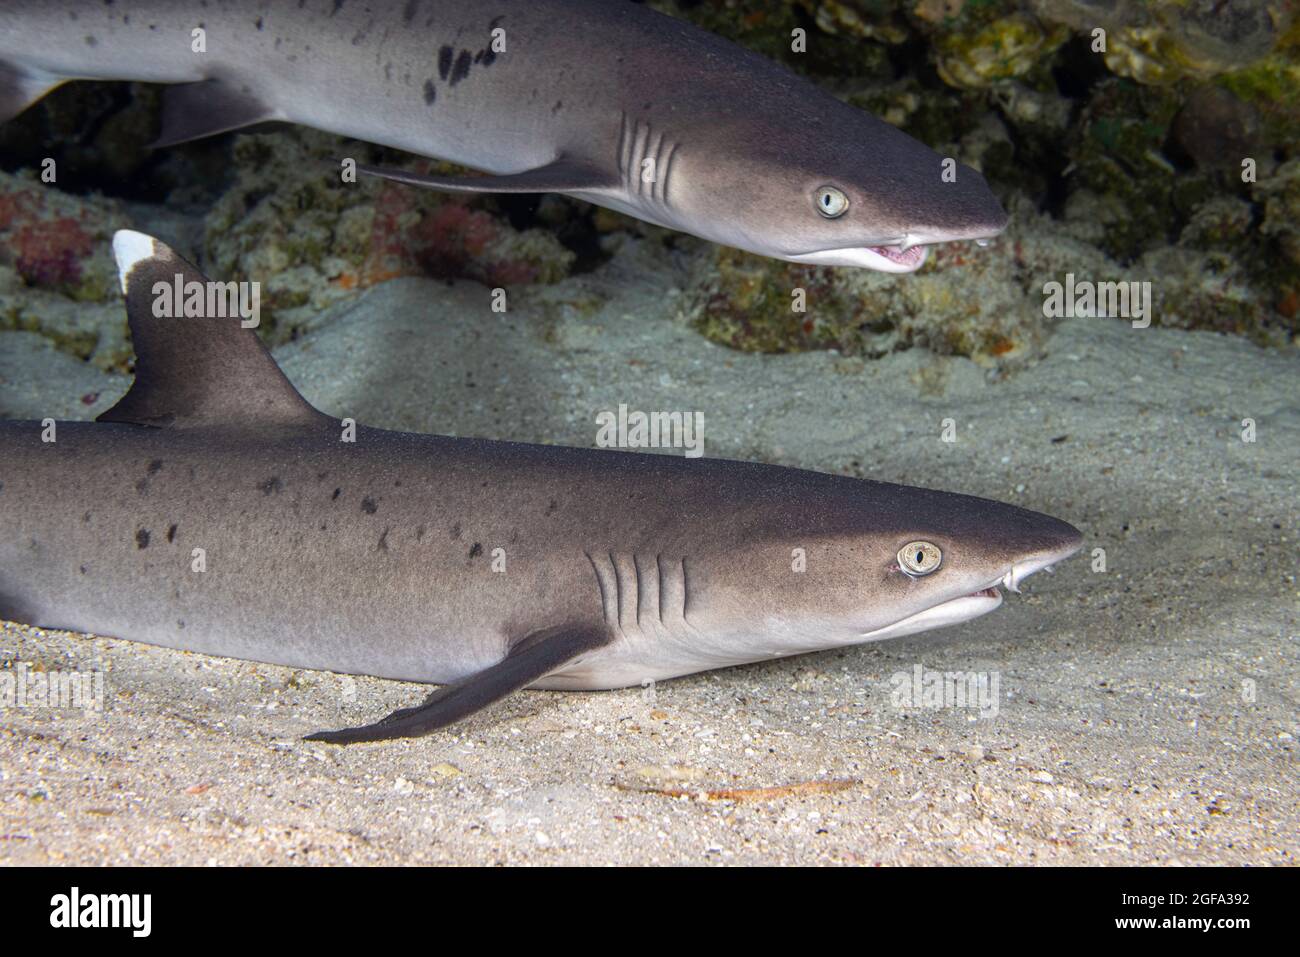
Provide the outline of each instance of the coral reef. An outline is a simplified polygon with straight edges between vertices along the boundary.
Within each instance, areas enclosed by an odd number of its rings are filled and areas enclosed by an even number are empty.
[[[129,218],[120,203],[97,196],[81,197],[69,195],[31,172],[17,176],[0,172],[0,328],[39,332],[64,350],[105,369],[123,366],[130,354],[120,307],[116,270],[108,243],[113,231],[129,224]]]
[[[338,139],[309,130],[292,129],[272,134],[236,137],[233,149],[237,180],[205,217],[204,262],[215,275],[262,282],[262,302],[275,338],[282,339],[327,305],[375,283],[405,275],[476,279],[492,287],[555,281],[568,274],[575,257],[551,232],[539,229],[516,230],[490,200],[473,200],[362,176],[345,183],[340,175],[343,156]],[[361,144],[349,144],[346,156],[363,164],[391,158],[382,150]],[[429,172],[430,162],[419,160],[420,171]]]
[[[1073,270],[1152,280],[1159,324],[1239,332],[1259,342],[1286,343],[1296,332],[1295,151],[1300,139],[1300,22],[1294,2],[1251,0],[1226,5],[1208,0],[1154,0],[1143,5],[1101,0],[750,0],[743,4],[677,5],[672,11],[727,33],[718,21],[732,20],[731,36],[746,43],[744,25],[765,14],[783,26],[796,23],[819,33],[808,41],[811,52],[827,37],[854,36],[865,49],[924,51],[933,72],[894,55],[895,74],[865,73],[829,85],[842,96],[933,146],[980,168],[1006,201],[1053,216],[1024,223],[1022,232],[1056,234],[1080,255]],[[970,310],[934,293],[938,268],[966,255],[946,252],[915,278],[849,277],[754,260],[733,251],[704,251],[693,294],[699,328],[716,341],[766,351],[829,347],[868,354],[912,344],[984,357],[998,367],[1034,351],[1035,336],[982,316],[987,335],[965,328]],[[788,312],[790,289],[816,290],[817,312],[798,320]],[[1010,308],[1017,293],[1009,286],[991,294]],[[1243,175],[1245,161],[1253,165],[1255,180]]]

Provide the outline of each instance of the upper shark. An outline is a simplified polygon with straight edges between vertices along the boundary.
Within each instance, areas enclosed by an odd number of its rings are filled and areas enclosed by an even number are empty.
[[[177,282],[205,284],[204,277],[166,246],[140,233],[120,232],[115,242],[137,363],[131,391],[95,422],[0,422],[0,618],[128,638],[188,650],[302,667],[446,684],[423,705],[366,727],[317,735],[324,741],[357,741],[419,734],[444,726],[520,688],[596,689],[626,686],[716,668],[906,635],[971,619],[999,607],[1001,592],[1080,548],[1079,531],[1047,515],[976,497],[759,464],[391,432],[337,420],[307,405],[239,318],[161,316],[155,305]]]
[[[288,121],[468,166],[491,175],[476,177],[430,176],[371,168],[379,175],[455,192],[560,192],[730,246],[794,262],[910,272],[923,265],[929,245],[956,240],[983,240],[1001,233],[1008,218],[982,176],[757,54],[679,20],[621,0],[4,0],[0,5],[0,122],[70,78],[169,83],[161,144],[174,143],[267,121]]]

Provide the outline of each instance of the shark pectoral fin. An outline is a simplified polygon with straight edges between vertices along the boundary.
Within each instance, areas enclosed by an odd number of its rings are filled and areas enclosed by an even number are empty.
[[[464,193],[527,193],[595,191],[612,186],[614,182],[596,167],[570,158],[561,157],[543,166],[513,174],[473,176],[437,176],[420,174],[398,169],[358,165],[357,170],[362,173],[396,182],[447,192]]]
[[[159,427],[221,427],[315,426],[331,421],[301,398],[253,331],[259,315],[257,283],[211,283],[199,270],[157,239],[135,231],[119,230],[113,241],[136,359],[134,383],[118,403],[97,417],[96,421]]]
[[[250,90],[232,85],[219,78],[166,87],[163,95],[162,128],[158,139],[151,144],[151,148],[167,147],[257,124],[285,119]]]
[[[396,711],[376,723],[360,727],[310,734],[304,740],[343,744],[421,736],[454,723],[539,680],[569,662],[608,643],[612,637],[604,627],[569,626],[533,632],[516,644],[502,661],[458,683],[445,686],[432,693],[421,705]]]
[[[16,116],[51,90],[62,83],[64,79],[43,74],[39,75],[10,65],[0,60],[0,124]]]

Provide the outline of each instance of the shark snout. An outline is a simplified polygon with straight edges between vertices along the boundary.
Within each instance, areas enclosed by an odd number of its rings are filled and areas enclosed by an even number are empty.
[[[1038,516],[1034,533],[1034,541],[1026,546],[1010,563],[1006,570],[994,585],[1001,585],[1013,592],[1019,592],[1020,583],[1034,573],[1044,570],[1051,571],[1056,564],[1069,558],[1081,549],[1083,542],[1082,532],[1070,524],[1048,516]]]

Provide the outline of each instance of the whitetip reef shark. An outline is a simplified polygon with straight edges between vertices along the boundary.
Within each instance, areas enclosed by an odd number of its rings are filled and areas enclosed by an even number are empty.
[[[993,238],[1008,223],[1006,214],[978,171],[945,158],[903,132],[844,102],[773,61],[677,19],[624,0],[5,0],[0,5],[0,122],[69,79],[132,80],[168,84],[160,144],[172,144],[268,121],[287,121],[468,166],[491,175],[476,177],[436,176],[362,167],[362,171],[436,189],[464,192],[562,193],[739,249],[800,263],[864,267],[902,274],[920,268],[932,243]]]
[[[316,741],[350,742],[418,735],[448,725],[523,687],[582,690],[631,686],[706,670],[889,638],[963,622],[992,611],[1025,577],[1075,553],[1082,537],[1069,523],[1019,507],[964,495],[761,464],[394,432],[350,425],[308,406],[239,318],[155,316],[154,299],[205,277],[159,240],[125,230],[114,241],[137,360],[132,388],[93,423],[0,422],[0,617],[41,626],[110,635],[191,651],[298,667],[443,684],[425,703],[365,727],[317,733]]]

